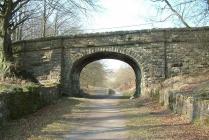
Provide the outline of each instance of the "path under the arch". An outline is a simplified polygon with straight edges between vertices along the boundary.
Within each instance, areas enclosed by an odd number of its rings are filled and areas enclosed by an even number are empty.
[[[113,96],[103,96],[103,100],[102,98],[92,99],[85,99],[85,104],[80,105],[80,109],[78,112],[74,112],[72,116],[72,118],[79,118],[79,123],[77,122],[73,122],[77,124],[75,128],[73,128],[69,134],[70,135],[65,135],[66,140],[67,139],[78,140],[96,140],[100,139],[111,140],[123,140],[128,139],[128,131],[126,127],[126,118],[124,117],[124,113],[118,106],[120,100],[117,99],[121,97],[121,95],[117,95]]]
[[[156,101],[146,98],[141,97],[138,99],[131,100],[122,98],[122,96],[114,96],[110,97],[106,96],[106,98],[93,98],[89,99],[81,98],[63,98],[54,104],[46,107],[33,114],[19,120],[11,121],[0,131],[0,139],[3,140],[127,140],[167,140],[208,140],[209,136],[209,127],[204,128],[190,123],[182,117],[178,116],[163,108]],[[105,97],[104,95],[99,97]]]

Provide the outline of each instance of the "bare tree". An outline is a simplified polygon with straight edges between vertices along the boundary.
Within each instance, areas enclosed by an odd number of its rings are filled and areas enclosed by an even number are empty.
[[[5,75],[10,68],[10,63],[7,63],[12,61],[12,54],[11,39],[11,35],[14,30],[22,23],[27,20],[28,16],[29,17],[25,11],[24,12],[20,12],[20,10],[23,6],[29,2],[29,0],[1,0],[0,3],[0,66],[1,70],[0,71],[1,75]],[[20,19],[16,17],[21,17],[19,16],[23,17]]]
[[[48,23],[50,29],[55,30],[53,35],[57,36],[56,35],[69,33],[70,30],[74,29],[74,30],[79,28],[80,25],[79,24],[80,15],[87,14],[87,11],[91,9],[94,9],[99,6],[94,4],[93,0],[61,0],[63,1],[57,0],[45,0],[46,4],[47,2],[48,7],[44,8],[46,13],[45,16],[46,14],[45,22],[47,26]],[[51,21],[49,20],[50,18],[51,20]]]
[[[23,32],[22,37],[16,38],[14,36],[14,39],[27,39],[43,37],[62,35],[67,35],[69,34],[82,32],[82,30],[80,30],[81,26],[80,19],[81,19],[83,15],[88,15],[88,11],[97,9],[98,5],[94,4],[95,0],[34,0],[29,2],[31,4],[27,4],[27,9],[31,9],[34,7],[38,7],[36,11],[30,17],[22,26],[23,28]]]
[[[116,71],[117,72],[109,73],[111,74],[107,77],[112,78],[114,77],[114,81],[109,80],[111,81],[109,81],[109,86],[110,84],[111,88],[117,88],[121,90],[127,89],[129,88],[133,88],[135,85],[135,75],[134,70],[130,67],[121,67],[121,68]]]
[[[154,2],[154,6],[157,8],[158,14],[157,19],[152,20],[154,21],[163,22],[169,20],[173,20],[175,23],[176,21],[178,22],[182,25],[189,28],[191,27],[198,26],[203,26],[208,24],[209,18],[209,5],[208,0],[152,0],[150,1]]]
[[[78,33],[82,30],[80,30],[79,17],[76,16],[76,15],[64,12],[57,11],[55,14],[54,21],[53,20],[54,30],[54,36],[60,35],[64,35],[74,33]]]
[[[106,73],[105,69],[103,65],[103,64],[98,61],[94,61],[96,62],[93,62],[87,65],[82,71],[80,77],[80,83],[81,87],[88,87],[89,85],[92,86],[97,87],[101,87],[105,85]]]
[[[27,20],[29,20],[31,16],[32,15],[38,11],[37,9],[38,7],[33,4],[43,2],[43,0],[0,0],[0,75],[5,77],[6,73],[10,73],[11,64],[13,57],[12,58],[11,34],[22,24]],[[60,1],[52,0],[56,2],[52,5],[49,6],[54,8],[51,9],[63,10],[63,9],[67,11],[67,10],[71,11],[70,7],[66,7],[66,5],[71,4],[71,7],[76,7],[77,11],[81,11],[85,13],[88,7],[94,7],[95,5],[95,0],[58,0]],[[47,15],[44,12],[43,18],[44,16],[44,22],[46,22]],[[26,10],[23,10],[23,7],[26,6],[27,4]],[[47,30],[45,25],[43,30]],[[45,4],[44,10],[46,6],[48,6],[49,5]],[[48,0],[44,0],[45,3]],[[55,6],[57,7],[52,7]]]

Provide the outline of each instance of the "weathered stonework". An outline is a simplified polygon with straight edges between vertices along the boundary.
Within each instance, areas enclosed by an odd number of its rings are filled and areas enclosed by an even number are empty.
[[[61,91],[66,94],[71,95],[75,95],[79,94],[79,74],[84,66],[93,61],[106,58],[118,59],[128,63],[132,66],[136,74],[136,79],[137,93],[146,94],[145,90],[152,85],[160,82],[172,76],[190,73],[204,69],[209,68],[209,44],[208,40],[209,34],[209,28],[199,28],[187,29],[181,28],[183,29],[159,29],[135,31],[87,34],[63,37],[57,37],[42,39],[30,40],[17,42],[13,44],[14,52],[18,64],[30,72],[43,84],[48,81],[56,82],[61,84]]]
[[[29,91],[17,90],[19,91],[15,90],[4,91],[0,92],[0,130],[8,120],[21,118],[21,117],[32,113],[43,107],[52,103],[59,99],[60,95],[57,86],[49,87],[43,87],[39,86],[41,87],[36,87],[30,88],[30,90]]]
[[[180,93],[176,91],[171,91],[163,90],[165,91],[161,91],[160,96],[160,100],[159,100],[161,104],[162,105],[171,110],[175,113],[181,115],[185,117],[190,121],[199,120],[203,123],[205,122],[208,123],[209,121],[209,99],[207,98],[203,98],[199,96],[195,96],[190,93]]]

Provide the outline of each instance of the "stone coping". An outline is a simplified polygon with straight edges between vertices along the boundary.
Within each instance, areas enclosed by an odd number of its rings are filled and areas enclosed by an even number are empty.
[[[64,36],[58,36],[42,38],[31,39],[29,40],[24,40],[13,42],[13,44],[19,43],[30,42],[38,42],[43,41],[56,40],[69,39],[80,38],[97,37],[103,37],[107,36],[122,35],[134,34],[149,33],[166,32],[171,32],[188,31],[202,31],[209,30],[209,26],[204,26],[206,27],[202,27],[186,28],[159,28],[147,29],[139,30],[123,31],[105,32],[87,33],[79,34]]]

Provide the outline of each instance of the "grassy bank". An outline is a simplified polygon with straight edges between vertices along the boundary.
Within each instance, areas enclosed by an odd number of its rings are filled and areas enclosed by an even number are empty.
[[[129,132],[128,135],[129,135],[129,139],[134,139],[153,140],[160,139],[185,140],[208,139],[209,135],[209,128],[204,127],[194,124],[188,122],[188,120],[178,115],[174,114],[170,111],[160,106],[160,105],[157,100],[152,100],[148,98],[140,97],[141,98],[125,101],[121,101],[121,106],[123,113],[124,111],[127,117],[128,115],[126,125]]]
[[[75,106],[80,103],[79,100],[72,98],[62,98],[53,104],[43,108],[35,113],[32,114],[19,120],[12,121],[7,124],[1,132],[0,139],[3,140],[45,140],[58,139],[66,133],[70,132],[71,126],[70,115],[73,108],[76,110],[77,109]]]
[[[26,83],[22,84],[24,83],[21,83],[17,84],[19,83],[14,83],[0,82],[0,93],[11,91],[16,90],[24,90],[22,91],[26,92],[32,89],[32,88],[36,88],[40,86],[40,85],[33,83],[30,82]]]

